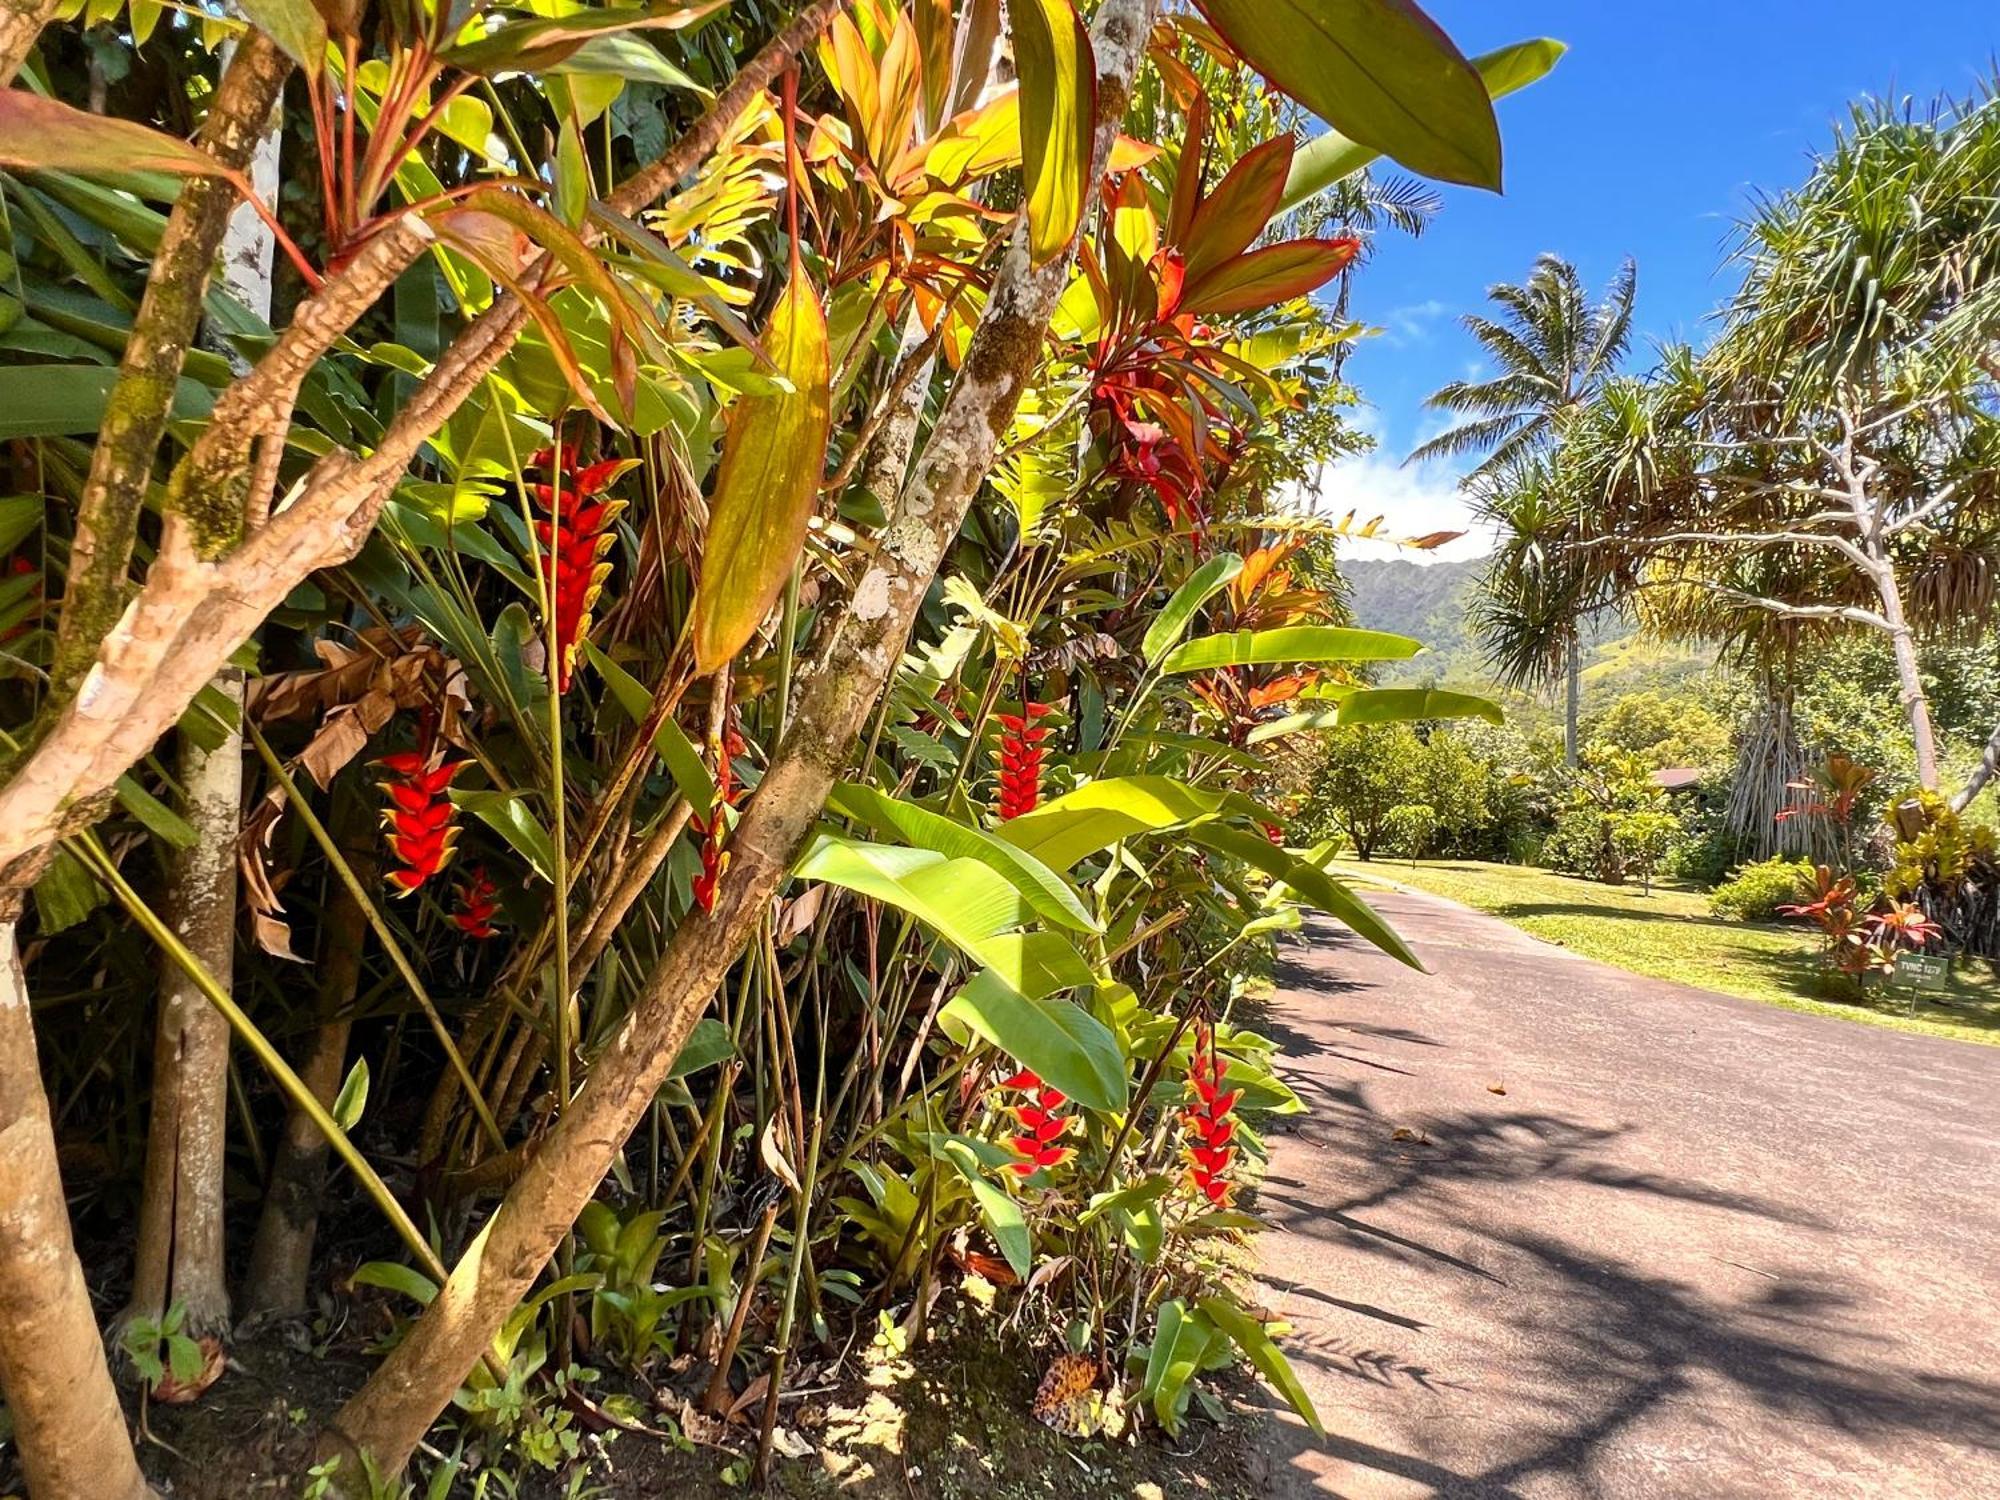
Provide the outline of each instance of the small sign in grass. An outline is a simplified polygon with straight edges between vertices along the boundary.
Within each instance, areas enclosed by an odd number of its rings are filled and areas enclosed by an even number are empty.
[[[1939,991],[1946,987],[1949,974],[1949,961],[1947,957],[1906,951],[1896,956],[1892,981],[1897,987],[1923,991]]]

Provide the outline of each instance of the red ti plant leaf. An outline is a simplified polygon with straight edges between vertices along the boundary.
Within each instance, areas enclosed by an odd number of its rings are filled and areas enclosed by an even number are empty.
[[[1252,149],[1237,162],[1195,210],[1181,245],[1190,282],[1248,250],[1276,211],[1288,177],[1294,149],[1291,136],[1283,134]]]
[[[241,186],[241,178],[194,145],[133,121],[92,114],[22,89],[0,90],[0,165],[33,170],[63,170],[88,176],[108,172],[156,171],[182,176],[219,175]]]
[[[1351,238],[1294,240],[1236,257],[1188,284],[1183,297],[1182,311],[1207,317],[1258,310],[1306,294],[1322,285],[1353,261],[1359,242]]]

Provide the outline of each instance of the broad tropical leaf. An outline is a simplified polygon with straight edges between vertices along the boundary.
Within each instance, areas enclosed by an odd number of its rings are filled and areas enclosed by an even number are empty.
[[[182,176],[221,175],[239,183],[241,179],[193,144],[132,121],[87,112],[20,88],[0,89],[0,165],[35,170],[65,170],[90,175],[152,171]]]
[[[1036,857],[983,830],[855,783],[842,783],[829,798],[828,808],[919,847],[954,858],[970,858],[988,865],[1017,890],[1043,919],[1076,931],[1097,932],[1098,925],[1065,880]]]
[[[1292,240],[1237,256],[1214,267],[1198,279],[1190,278],[1180,303],[1183,311],[1209,316],[1255,311],[1313,292],[1352,262],[1360,244],[1352,238]]]
[[[1349,136],[1430,177],[1498,190],[1501,184],[1501,146],[1490,100],[1479,76],[1447,36],[1412,0],[1196,0],[1197,6],[1229,43],[1267,79]]]
[[[1276,210],[1291,168],[1294,148],[1291,135],[1281,135],[1250,150],[1233,165],[1195,211],[1181,243],[1187,280],[1191,283],[1245,252],[1255,241]]]
[[[1161,656],[1177,644],[1195,615],[1206,601],[1241,573],[1244,561],[1235,553],[1219,553],[1208,560],[1181,584],[1149,627],[1142,641],[1142,656],[1150,664],[1156,664]]]
[[[963,987],[939,1015],[939,1027],[962,1042],[973,1033],[1007,1053],[1048,1083],[1088,1109],[1122,1110],[1128,1102],[1129,1067],[1115,1037],[1099,1021],[1075,1004],[1058,1000],[1032,1000],[1020,994],[992,971],[984,971]]]
[[[1288,1362],[1263,1325],[1227,1298],[1219,1295],[1202,1299],[1198,1308],[1237,1345],[1269,1383],[1282,1394],[1317,1436],[1324,1438],[1324,1429],[1311,1400]]]
[[[1334,626],[1296,626],[1194,638],[1174,648],[1160,663],[1159,671],[1171,675],[1238,665],[1269,664],[1299,664],[1409,659],[1422,649],[1418,641],[1398,635]]]
[[[1474,695],[1438,689],[1359,689],[1343,690],[1335,707],[1306,711],[1254,727],[1246,738],[1251,745],[1295,733],[1335,727],[1454,718],[1478,718],[1497,725],[1505,723],[1504,711],[1494,701]]]
[[[1065,252],[1074,237],[1089,193],[1096,111],[1096,75],[1089,37],[1070,0],[1016,0],[1009,8],[1020,87],[1022,161],[1032,259],[1040,265]]]
[[[1428,972],[1400,936],[1353,892],[1317,866],[1295,856],[1256,833],[1212,823],[1189,828],[1186,837],[1259,870],[1281,882],[1298,898],[1339,919],[1365,940],[1415,970]]]
[[[1233,804],[1230,794],[1199,789],[1166,776],[1130,776],[1093,781],[997,828],[995,835],[1057,870],[1066,870],[1083,859],[1131,836],[1183,825],[1198,818],[1214,816]]]
[[[1295,155],[1276,211],[1284,212],[1380,158],[1381,151],[1354,140],[1334,129],[1309,140]],[[1516,43],[1472,60],[1491,99],[1496,100],[1546,77],[1567,50],[1563,43],[1545,37]]]
[[[966,1142],[947,1139],[940,1149],[972,1190],[988,1228],[1009,1266],[1017,1276],[1026,1279],[1032,1268],[1033,1250],[1032,1237],[1020,1206],[1013,1197],[988,1179],[979,1158]]]
[[[772,315],[763,343],[779,372],[791,382],[791,392],[738,398],[730,412],[691,623],[698,670],[706,674],[720,669],[744,646],[775,602],[803,547],[818,489],[830,427],[830,356],[825,315],[795,247],[790,277]]]

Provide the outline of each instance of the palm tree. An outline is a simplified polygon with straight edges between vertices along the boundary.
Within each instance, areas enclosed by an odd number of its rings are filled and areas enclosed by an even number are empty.
[[[1494,284],[1487,295],[1501,309],[1498,319],[1470,313],[1461,321],[1500,372],[1488,380],[1451,382],[1433,394],[1426,404],[1471,418],[1413,450],[1406,462],[1484,453],[1465,479],[1481,517],[1499,528],[1500,544],[1483,580],[1477,614],[1489,629],[1489,653],[1506,681],[1522,687],[1546,687],[1561,673],[1566,685],[1565,754],[1571,766],[1579,759],[1580,623],[1588,612],[1581,595],[1581,577],[1555,576],[1554,542],[1556,471],[1538,460],[1556,445],[1565,426],[1603,390],[1629,346],[1637,269],[1628,258],[1600,302],[1592,303],[1573,264],[1553,253],[1543,253],[1524,284]]]
[[[1629,345],[1636,284],[1636,265],[1628,258],[1614,278],[1603,301],[1592,304],[1573,265],[1558,255],[1545,251],[1523,285],[1500,283],[1488,288],[1488,297],[1502,309],[1498,319],[1468,313],[1461,321],[1500,372],[1488,380],[1451,382],[1432,394],[1426,405],[1473,418],[1414,449],[1406,463],[1482,452],[1486,455],[1472,474],[1488,473],[1555,441],[1564,419],[1587,403],[1612,375]]]

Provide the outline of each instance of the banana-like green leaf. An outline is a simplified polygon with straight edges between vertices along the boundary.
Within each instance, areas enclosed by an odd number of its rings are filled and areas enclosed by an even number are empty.
[[[1409,659],[1423,648],[1411,638],[1386,633],[1331,626],[1300,626],[1199,637],[1176,646],[1160,663],[1159,670],[1167,675],[1249,664],[1298,664]]]
[[[464,791],[453,788],[449,796],[454,804],[471,812],[495,830],[518,852],[523,855],[542,878],[553,883],[555,879],[556,856],[551,834],[534,818],[520,792],[495,789]]]
[[[1202,790],[1165,776],[1131,776],[1093,781],[1028,813],[1000,825],[995,835],[1053,869],[1063,870],[1125,838],[1176,826],[1221,812],[1231,802],[1228,794]]]
[[[1501,145],[1491,102],[1477,72],[1447,36],[1412,0],[1195,0],[1198,7],[1235,50],[1271,82],[1355,140],[1366,143],[1424,176],[1498,190],[1501,184]]]
[[[1244,561],[1235,553],[1219,553],[1208,560],[1181,584],[1149,627],[1142,641],[1142,656],[1148,664],[1156,663],[1163,654],[1178,643],[1198,610],[1242,571]]]
[[[957,1140],[945,1140],[941,1153],[957,1170],[971,1189],[989,1230],[1015,1275],[1025,1279],[1031,1272],[1033,1251],[1031,1234],[1020,1206],[1014,1198],[987,1178],[978,1157],[967,1143]]]
[[[763,347],[793,388],[787,393],[739,396],[730,412],[710,513],[700,581],[692,609],[691,629],[698,669],[705,674],[718,670],[744,646],[773,605],[804,546],[823,468],[830,426],[830,350],[824,310],[794,248],[792,271],[767,327]]]
[[[1474,695],[1438,689],[1356,689],[1342,695],[1336,707],[1306,711],[1256,726],[1247,734],[1247,743],[1254,744],[1296,733],[1326,728],[1453,718],[1479,718],[1497,725],[1505,723],[1504,710],[1491,700]]]
[[[1091,971],[1067,940],[1056,932],[1021,933],[1036,913],[1021,892],[989,864],[973,858],[951,858],[931,850],[867,843],[831,833],[818,836],[794,870],[795,877],[838,885],[908,912],[1020,993],[1040,996],[1091,982]]]
[[[1263,1377],[1282,1395],[1317,1436],[1324,1438],[1324,1429],[1311,1400],[1288,1362],[1263,1325],[1225,1296],[1217,1295],[1200,1300],[1197,1307],[1240,1348]]]
[[[977,974],[939,1014],[939,1027],[962,1044],[975,1034],[1007,1053],[1052,1086],[1085,1107],[1103,1111],[1122,1110],[1128,1102],[1129,1067],[1114,1035],[1084,1009],[1065,1001],[1028,999],[990,970]]]
[[[1096,932],[1098,925],[1066,881],[1038,859],[988,832],[856,783],[842,783],[828,801],[829,809],[914,845],[953,858],[971,858],[989,865],[1019,892],[1043,919],[1075,931]]]
[[[1190,1383],[1199,1370],[1214,1326],[1206,1318],[1190,1312],[1180,1298],[1172,1298],[1161,1304],[1156,1315],[1151,1343],[1140,1396],[1151,1404],[1162,1427],[1170,1434],[1178,1434],[1184,1416]]]
[[[1379,158],[1380,150],[1360,143],[1334,129],[1312,139],[1295,153],[1277,211],[1283,213]],[[1491,98],[1496,100],[1533,83],[1550,73],[1567,49],[1563,43],[1546,38],[1523,41],[1482,55],[1472,61]]]
[[[1188,829],[1187,838],[1232,857],[1283,882],[1296,897],[1334,916],[1371,944],[1419,972],[1427,970],[1398,934],[1358,897],[1323,870],[1300,859],[1258,834],[1217,824],[1202,824]]]
[[[89,365],[36,364],[0,367],[0,438],[39,437],[94,434],[101,428],[109,394],[119,375],[115,368]],[[172,411],[175,421],[206,417],[215,403],[213,394],[199,382],[184,377],[176,382]]]
[[[1089,193],[1096,113],[1095,66],[1088,32],[1069,0],[1014,0],[1009,9],[1020,88],[1023,171],[1032,260],[1040,265],[1065,252],[1074,237]]]

